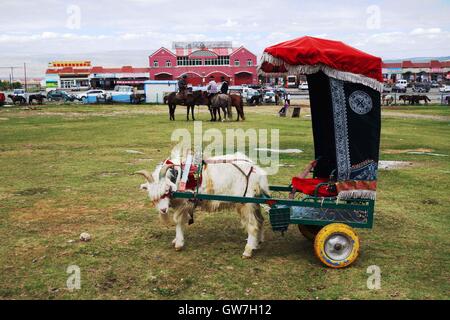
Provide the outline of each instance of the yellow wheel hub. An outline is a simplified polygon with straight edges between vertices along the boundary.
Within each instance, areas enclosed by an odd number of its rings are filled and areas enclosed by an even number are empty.
[[[348,225],[338,223],[334,223],[326,226],[321,229],[316,236],[314,242],[314,249],[315,253],[322,263],[332,268],[341,268],[346,267],[353,263],[357,258],[359,254],[359,249],[360,245],[359,238],[354,230]]]

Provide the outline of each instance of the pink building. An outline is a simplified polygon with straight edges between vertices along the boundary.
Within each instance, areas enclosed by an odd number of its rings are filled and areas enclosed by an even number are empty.
[[[178,42],[173,44],[173,51],[163,47],[158,50],[148,57],[150,66],[149,71],[151,80],[176,80],[185,74],[188,76],[188,83],[196,86],[207,85],[213,76],[216,82],[221,82],[222,77],[226,79],[231,85],[254,84],[258,82],[256,66],[257,66],[257,57],[245,47],[233,48],[231,42],[213,42],[191,43],[182,43]]]

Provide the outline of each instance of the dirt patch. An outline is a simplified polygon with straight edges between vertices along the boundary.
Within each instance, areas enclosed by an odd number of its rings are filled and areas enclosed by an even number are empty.
[[[39,187],[37,188],[31,188],[22,190],[14,193],[15,195],[24,196],[30,196],[38,194],[45,194],[49,192],[51,190],[48,188],[43,188]]]
[[[393,170],[407,168],[412,166],[413,164],[412,162],[402,161],[379,161],[378,168],[381,170]]]
[[[398,118],[407,119],[423,119],[439,121],[450,121],[450,117],[446,116],[429,115],[417,114],[398,112],[394,112],[388,111],[390,112],[382,112],[382,115],[385,116]]]
[[[429,153],[434,151],[433,149],[423,148],[418,148],[416,149],[392,149],[382,150],[382,153],[389,154],[403,154],[413,152]]]

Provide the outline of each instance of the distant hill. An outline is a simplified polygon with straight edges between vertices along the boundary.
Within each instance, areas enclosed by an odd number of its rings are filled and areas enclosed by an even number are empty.
[[[396,59],[382,60],[387,63],[392,63],[404,61],[420,62],[424,62],[432,60],[445,61],[446,61],[450,60],[450,56],[446,56],[442,57],[420,57],[408,58]]]

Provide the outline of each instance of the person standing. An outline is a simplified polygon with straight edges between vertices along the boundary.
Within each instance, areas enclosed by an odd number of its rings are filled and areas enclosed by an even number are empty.
[[[287,92],[285,101],[290,107],[291,101],[291,97],[290,93],[288,93]]]

